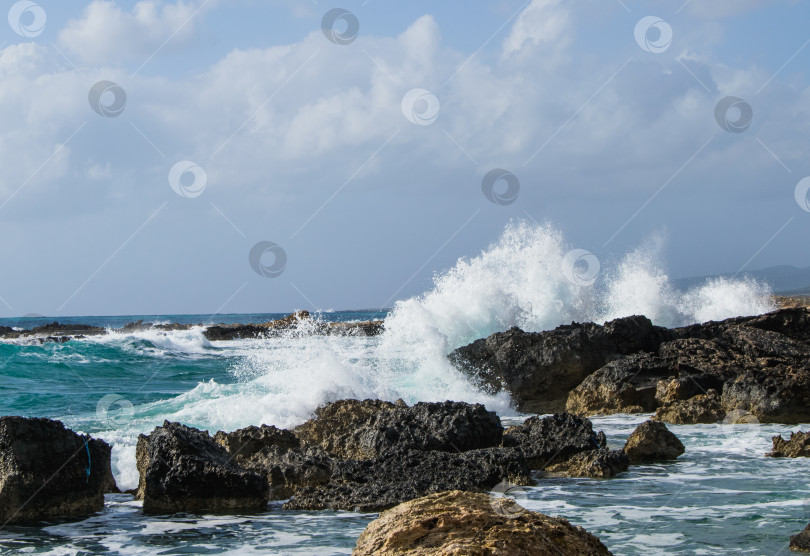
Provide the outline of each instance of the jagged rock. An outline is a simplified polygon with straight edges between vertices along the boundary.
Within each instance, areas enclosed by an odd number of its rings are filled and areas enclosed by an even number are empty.
[[[628,456],[631,464],[635,464],[668,460],[672,460],[683,454],[685,449],[680,440],[661,422],[648,420],[637,427],[629,437],[624,447],[624,451]]]
[[[639,413],[654,411],[657,405],[655,398],[656,386],[660,378],[672,375],[672,368],[664,359],[645,353],[626,356],[611,362],[597,370],[570,392],[566,404],[566,411],[583,416],[589,416],[598,414]]]
[[[573,477],[604,478],[611,478],[622,472],[627,471],[629,466],[629,457],[624,451],[618,450],[599,449],[581,452],[562,462],[547,467],[546,472],[551,475],[557,475]]]
[[[325,406],[316,410],[316,417],[295,429],[296,434],[307,443],[322,447],[331,455],[345,459],[367,459],[376,457],[392,448],[421,450],[462,451],[497,446],[501,442],[502,430],[500,420],[494,412],[487,411],[483,405],[458,402],[421,402],[409,407],[403,403],[397,405],[377,400],[343,400]]]
[[[792,432],[789,440],[786,440],[780,435],[772,437],[773,447],[772,452],[765,454],[770,457],[789,457],[793,458],[800,457],[810,457],[810,432]]]
[[[85,435],[81,436],[66,428],[61,422],[38,418],[2,417],[0,421],[0,523],[40,520],[55,517],[76,517],[103,510],[104,492],[117,492],[110,466],[111,447],[103,441]]]
[[[321,447],[302,447],[299,439],[290,431],[266,425],[259,427],[252,426],[229,433],[220,431],[214,436],[214,440],[227,449],[234,461],[247,469],[251,469],[266,474],[269,486],[269,500],[279,500],[289,498],[297,488],[304,486],[316,486],[328,483],[332,475],[333,461]]]
[[[663,406],[687,400],[695,396],[705,394],[711,389],[718,391],[722,390],[723,382],[720,378],[707,374],[699,374],[697,375],[687,375],[676,378],[660,380],[657,384],[655,398],[658,403]]]
[[[357,542],[352,556],[389,556],[400,555],[427,556],[472,555],[513,556],[578,555],[601,556],[611,554],[598,538],[579,527],[574,527],[566,520],[524,510],[515,504],[514,509],[522,510],[508,515],[498,511],[498,506],[488,494],[453,491],[429,495],[400,505],[383,513],[364,530]]]
[[[604,433],[595,434],[590,420],[566,413],[562,413],[542,418],[536,416],[528,418],[523,424],[507,429],[503,437],[503,446],[518,448],[525,457],[531,469],[542,470],[548,466],[568,459],[578,453],[603,448],[607,445]]]
[[[297,490],[291,500],[284,505],[284,509],[303,510],[338,509],[371,512],[383,510],[424,495],[445,490],[462,490],[487,491],[505,480],[518,485],[529,485],[534,484],[524,458],[515,449],[490,448],[457,453],[400,449],[388,451],[383,456],[370,460],[357,461],[351,460],[337,462],[332,479],[328,485],[317,487],[304,487]]]
[[[672,424],[712,424],[723,420],[726,414],[721,403],[721,399],[716,390],[711,389],[705,394],[698,395],[683,401],[677,401],[658,409],[653,417],[654,420]]]
[[[666,329],[653,326],[647,317],[633,316],[608,322],[603,326],[591,323],[565,325],[551,331],[532,333],[515,328],[476,341],[451,353],[450,360],[482,388],[493,394],[504,390],[510,393],[519,410],[524,412],[545,413],[563,410],[570,390],[577,386],[591,373],[623,355],[627,355],[641,351],[656,351],[662,341],[668,339]]]
[[[728,411],[736,409],[751,412],[761,423],[775,423],[796,424],[810,422],[810,369],[780,366],[775,368],[766,368],[744,372],[733,380],[726,383],[722,395],[722,405]]]
[[[810,523],[802,532],[801,532],[796,535],[791,536],[789,546],[791,550],[810,553]]]
[[[176,423],[165,421],[162,427],[156,427],[150,435],[140,435],[136,448],[136,460],[140,478],[137,497],[143,500],[143,511],[149,513],[190,512],[229,512],[260,511],[265,508],[268,497],[268,481],[263,474],[247,470],[237,464],[223,447],[215,442],[208,433]]]

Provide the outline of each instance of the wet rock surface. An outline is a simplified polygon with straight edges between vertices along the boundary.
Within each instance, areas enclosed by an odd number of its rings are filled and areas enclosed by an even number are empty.
[[[449,491],[430,495],[401,504],[383,513],[364,530],[357,542],[352,556],[425,555],[456,555],[460,554],[501,556],[582,555],[598,556],[611,554],[597,537],[563,519],[525,510],[513,504],[508,513],[500,510],[497,500],[486,494],[457,491]]]
[[[810,523],[802,532],[790,537],[789,548],[794,551],[810,553]]]
[[[568,459],[578,453],[605,448],[606,439],[603,433],[595,433],[590,420],[566,413],[561,413],[545,417],[534,416],[527,419],[523,424],[506,429],[503,439],[503,446],[517,448],[524,456],[531,469],[539,470]]]
[[[148,435],[140,435],[136,449],[137,466],[140,476],[137,497],[143,500],[143,511],[149,513],[200,512],[256,512],[265,509],[268,498],[268,480],[262,473],[246,469],[237,464],[224,447],[214,441],[207,432],[167,421]]]
[[[801,457],[810,457],[810,432],[792,432],[789,439],[785,440],[780,434],[772,438],[773,447],[771,452],[765,455],[772,457],[788,457],[792,458]]]
[[[626,442],[623,450],[628,455],[630,464],[638,464],[674,460],[685,452],[685,448],[677,436],[667,429],[666,425],[660,422],[650,420],[644,422],[635,429]]]
[[[508,391],[520,412],[547,413],[563,410],[570,391],[596,370],[621,356],[643,351],[655,351],[666,336],[666,330],[652,325],[646,317],[634,316],[608,322],[604,326],[588,323],[561,326],[551,331],[533,333],[514,328],[474,342],[451,353],[450,360],[479,386],[492,393]]]
[[[623,450],[598,449],[579,453],[562,462],[547,467],[546,472],[551,475],[556,475],[572,477],[599,478],[611,478],[623,472],[628,470],[630,462],[629,457]]]
[[[86,436],[81,436],[66,428],[61,422],[41,418],[1,417],[0,422],[0,524],[38,520],[56,517],[80,517],[103,510],[105,492],[117,492],[110,466],[111,447],[103,441]]]
[[[540,333],[527,333],[515,328],[475,342],[452,353],[449,358],[463,372],[489,392],[508,391],[522,411],[551,412],[564,406],[567,411],[585,416],[597,414],[659,412],[659,419],[680,423],[714,423],[733,411],[748,411],[762,423],[798,423],[810,421],[810,309],[798,306],[755,317],[742,317],[672,329],[652,326],[644,317],[630,317],[609,322],[602,326],[591,323],[575,324]]]

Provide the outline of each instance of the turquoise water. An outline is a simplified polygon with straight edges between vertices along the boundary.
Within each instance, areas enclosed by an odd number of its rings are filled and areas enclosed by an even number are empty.
[[[291,334],[277,339],[206,342],[199,327],[184,331],[146,331],[89,338],[58,344],[0,342],[0,413],[58,418],[77,431],[89,432],[112,443],[114,472],[121,488],[135,487],[134,445],[138,435],[169,419],[214,431],[264,423],[290,427],[306,419],[320,403],[346,397],[403,398],[407,401],[453,399],[484,403],[507,420],[524,418],[510,409],[508,399],[480,394],[443,360],[447,345],[404,341],[400,337],[354,338]],[[764,458],[773,434],[809,428],[772,425],[730,429],[721,425],[671,426],[687,447],[687,453],[673,464],[635,467],[613,480],[544,479],[536,486],[514,494],[526,508],[564,517],[598,535],[615,554],[708,554],[729,553],[774,554],[786,549],[788,536],[801,530],[810,519],[808,510],[810,459],[780,460]],[[37,527],[10,527],[0,530],[0,551],[66,554],[90,553],[161,554],[243,553],[282,554],[349,554],[358,535],[375,515],[344,512],[286,512],[273,502],[264,514],[252,516],[142,516],[139,503],[127,495],[110,495],[103,513],[75,523],[44,523]],[[596,428],[606,430],[611,445],[618,447],[645,415],[594,419]],[[70,319],[77,323],[117,327],[134,320],[165,322],[211,322],[209,317],[170,316]],[[364,320],[384,317],[382,312],[346,312],[318,315],[324,320]],[[216,322],[264,322],[284,315],[217,315]],[[32,327],[54,319],[33,322],[3,320],[0,325]]]

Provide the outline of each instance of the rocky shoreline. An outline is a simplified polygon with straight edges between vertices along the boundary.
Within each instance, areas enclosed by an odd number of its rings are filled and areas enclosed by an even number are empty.
[[[324,322],[313,319],[308,311],[299,311],[277,320],[255,324],[218,324],[214,325],[170,323],[166,324],[157,324],[141,321],[131,322],[117,329],[109,329],[90,325],[53,323],[19,331],[5,326],[0,326],[0,339],[26,341],[42,343],[62,343],[72,340],[115,333],[130,333],[147,330],[170,331],[180,331],[202,326],[205,338],[212,342],[242,339],[259,339],[276,337],[280,335],[298,332],[309,334],[336,336],[378,336],[384,329],[384,321],[340,322]]]
[[[148,514],[207,513],[262,513],[270,501],[283,501],[282,511],[341,510],[382,513],[358,540],[355,554],[439,553],[452,547],[495,547],[492,553],[610,554],[597,538],[563,520],[524,510],[507,494],[565,476],[610,480],[635,465],[672,461],[684,453],[684,446],[665,424],[810,423],[810,309],[796,306],[761,315],[670,329],[654,326],[646,317],[632,316],[603,324],[577,323],[534,334],[516,328],[478,340],[451,353],[448,360],[484,390],[509,393],[520,411],[537,414],[516,426],[504,427],[498,415],[481,405],[450,401],[415,403],[346,399],[319,406],[310,419],[290,431],[265,425],[214,434],[169,421],[139,437],[135,454],[140,485],[131,492]],[[58,421],[3,416],[0,420],[0,524],[36,522],[48,518],[78,518],[102,510],[105,493],[117,492],[110,465],[110,446],[103,441],[69,431]],[[296,314],[268,324],[208,327],[213,340],[265,336],[311,326],[307,314]],[[655,414],[636,428],[621,446],[611,446],[587,417],[620,413]],[[810,456],[810,432],[796,432],[789,438],[773,437],[773,450],[761,457],[790,458]],[[59,329],[45,327],[55,338],[104,333],[90,327]],[[810,550],[810,526],[790,540],[794,550]],[[353,324],[352,332],[316,332],[364,334],[376,329]],[[124,328],[131,330],[148,325],[137,323]]]

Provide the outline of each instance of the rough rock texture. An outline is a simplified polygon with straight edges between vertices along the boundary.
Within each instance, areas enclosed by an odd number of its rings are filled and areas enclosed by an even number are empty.
[[[0,421],[0,523],[37,520],[53,517],[69,517],[80,516],[103,510],[104,492],[117,492],[110,467],[111,447],[102,441],[79,435],[64,427],[61,422],[38,418],[2,417]]]
[[[716,390],[711,389],[705,394],[697,395],[686,400],[673,402],[658,409],[653,417],[654,420],[673,424],[707,424],[716,423],[723,420],[726,414],[721,403],[721,399]]]
[[[782,366],[757,370],[747,371],[725,385],[722,395],[722,403],[727,412],[736,409],[751,412],[761,423],[779,423],[796,424],[810,421],[810,370],[806,369]]]
[[[800,457],[810,457],[810,432],[792,432],[789,440],[785,440],[780,434],[772,438],[773,446],[772,452],[765,455],[772,457],[789,457],[793,458]]]
[[[292,432],[271,426],[263,425],[259,427],[253,426],[230,433],[218,432],[214,437],[215,441],[227,449],[234,461],[245,468],[266,474],[269,486],[269,500],[277,500],[289,498],[298,487],[325,485],[332,477],[333,460],[321,448],[302,446],[299,439]]]
[[[319,487],[305,487],[297,490],[291,500],[284,505],[284,509],[305,510],[337,509],[373,512],[383,510],[426,494],[449,490],[488,491],[505,480],[518,485],[534,485],[524,458],[516,449],[489,448],[458,453],[399,449],[390,451],[378,458],[360,461],[350,460],[337,462],[331,482],[327,485]]]
[[[265,508],[268,497],[268,480],[263,474],[246,470],[237,464],[223,447],[215,442],[207,432],[166,421],[162,427],[158,427],[148,436],[140,435],[136,449],[137,466],[140,476],[138,498],[143,499],[143,508],[146,513],[181,512],[227,512],[260,511]]]
[[[628,456],[631,464],[635,464],[669,460],[675,459],[684,453],[685,449],[680,440],[661,422],[649,420],[638,426],[629,437],[624,447],[624,451]]]
[[[409,407],[402,403],[397,405],[377,400],[344,400],[330,404],[316,411],[316,417],[295,429],[296,434],[307,443],[319,446],[335,457],[360,460],[374,458],[391,449],[439,450],[456,452],[496,446],[500,444],[502,433],[501,421],[494,412],[487,411],[483,405],[449,401],[432,403],[421,402]]]
[[[450,354],[451,361],[481,387],[492,393],[507,390],[521,412],[548,413],[564,409],[569,392],[593,372],[618,357],[642,351],[656,351],[664,337],[665,329],[653,326],[647,317],[633,316],[608,322],[603,326],[589,323],[561,326],[552,331],[529,333],[516,328],[481,339]]]
[[[383,513],[364,530],[357,542],[352,556],[389,556],[406,554],[416,556],[438,555],[503,556],[586,555],[593,556],[610,555],[609,551],[597,538],[581,528],[573,526],[565,520],[529,511],[511,512],[508,517],[497,511],[497,505],[488,494],[455,491],[434,494],[405,503]]]
[[[579,415],[588,416],[597,414],[638,413],[654,411],[657,406],[655,397],[657,384],[661,378],[671,376],[672,372],[671,365],[663,359],[644,353],[626,356],[611,362],[597,370],[570,392],[566,404],[566,411]]]
[[[541,418],[537,416],[528,418],[522,425],[511,427],[504,433],[503,446],[518,448],[525,457],[529,466],[536,470],[541,470],[552,464],[561,462],[578,453],[603,448],[607,445],[604,433],[594,433],[591,421],[565,412]]]
[[[384,328],[384,321],[344,322],[323,322],[312,320],[308,311],[302,310],[277,320],[258,324],[221,324],[208,327],[203,333],[209,341],[218,341],[248,338],[264,338],[273,337],[289,331],[296,331],[306,334],[313,334],[351,336],[375,336],[381,334]]]
[[[696,375],[688,375],[670,379],[660,380],[656,387],[655,399],[661,406],[665,406],[674,403],[687,400],[699,395],[707,394],[709,390],[721,391],[723,386],[723,380],[717,377],[709,374],[700,374]]]
[[[810,524],[803,530],[803,531],[796,535],[791,536],[789,546],[791,550],[810,553]]]
[[[627,471],[629,466],[629,457],[624,451],[618,450],[598,449],[576,454],[567,460],[553,465],[546,468],[547,474],[574,477],[603,478],[611,478],[622,472]]]

